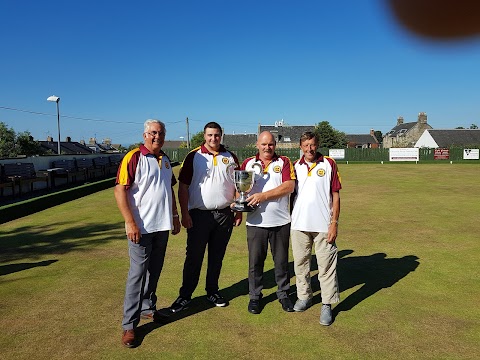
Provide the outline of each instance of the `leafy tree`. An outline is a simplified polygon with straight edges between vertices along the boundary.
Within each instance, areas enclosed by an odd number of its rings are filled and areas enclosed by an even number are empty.
[[[471,124],[470,127],[470,129],[478,129],[478,126],[475,124]]]
[[[6,124],[0,121],[0,157],[15,157],[19,155],[31,156],[36,155],[41,155],[45,153],[38,142],[34,140],[30,133],[28,131],[16,134],[13,128],[8,128]]]
[[[144,143],[140,142],[139,143],[135,143],[130,145],[127,149],[126,152],[128,152],[134,149],[139,147],[139,146]]]
[[[346,134],[333,128],[328,121],[322,121],[315,126],[314,132],[318,135],[319,139],[319,148],[345,148],[347,144]]]
[[[456,129],[464,129],[464,127],[460,126],[458,127],[454,128]]]
[[[199,131],[199,132],[193,135],[190,141],[190,146],[191,148],[195,148],[201,145],[204,141],[204,133],[203,131]]]
[[[374,131],[374,135],[377,140],[379,144],[382,144],[383,140],[383,135],[381,131],[377,130],[378,131]]]

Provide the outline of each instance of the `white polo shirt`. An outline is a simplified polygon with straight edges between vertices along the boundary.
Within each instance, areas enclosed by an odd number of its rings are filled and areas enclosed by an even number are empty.
[[[249,195],[270,190],[280,186],[284,181],[295,180],[294,168],[288,157],[274,155],[271,162],[267,166],[259,159],[258,154],[254,157],[248,158],[242,163],[241,170],[255,171],[256,169],[252,167],[255,162],[262,165],[263,173],[255,176],[255,183]],[[289,209],[289,194],[280,198],[266,201],[261,203],[255,211],[247,214],[246,224],[250,226],[271,227],[286,225],[291,221]]]
[[[315,162],[310,165],[305,161],[304,156],[294,164],[295,171],[297,180],[294,194],[296,194],[293,207],[291,229],[296,230],[310,232],[328,232],[328,226],[331,220],[333,204],[332,199],[332,192],[337,192],[342,188],[340,178],[335,160],[317,153]]]
[[[234,154],[226,150],[222,145],[217,154],[213,154],[203,145],[191,151],[186,157],[182,165],[179,176],[179,181],[184,184],[189,185],[189,192],[188,209],[195,209],[208,210],[223,209],[230,206],[235,197],[235,188],[234,183],[227,171],[227,166],[231,163],[235,164],[238,169],[238,159]]]
[[[132,150],[125,155],[119,167],[117,174],[116,183],[127,187],[127,195],[130,207],[136,223],[142,234],[164,231],[173,229],[172,198],[172,187],[176,182],[168,156],[162,152],[158,158],[147,149],[144,145],[140,145],[140,147]]]

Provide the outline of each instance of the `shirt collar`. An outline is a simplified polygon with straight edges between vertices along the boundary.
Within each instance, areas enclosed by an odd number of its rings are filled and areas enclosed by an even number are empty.
[[[323,162],[324,161],[324,157],[321,153],[317,152],[315,156],[315,163]],[[306,164],[305,156],[303,154],[302,157],[299,162],[301,164]]]
[[[203,143],[201,146],[201,152],[207,154],[212,154],[205,146]],[[223,144],[220,144],[219,150],[217,151],[218,153],[225,152],[226,150]]]

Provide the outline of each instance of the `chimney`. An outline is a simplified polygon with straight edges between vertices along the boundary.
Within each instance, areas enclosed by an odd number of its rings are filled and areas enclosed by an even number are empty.
[[[403,124],[404,122],[404,120],[402,116],[399,116],[397,119],[397,126]]]
[[[69,136],[66,137],[66,142],[70,143],[71,141],[71,137]]]
[[[422,124],[426,124],[427,122],[427,114],[424,112],[420,112],[418,116],[418,123]]]
[[[375,130],[373,129],[370,130],[370,135],[373,136],[375,136]]]
[[[52,136],[47,136],[47,142],[53,142],[53,140]]]
[[[81,139],[83,140],[81,140],[78,142],[82,145],[85,145],[85,140]]]
[[[89,144],[96,144],[96,139],[94,138],[90,138],[89,140]]]

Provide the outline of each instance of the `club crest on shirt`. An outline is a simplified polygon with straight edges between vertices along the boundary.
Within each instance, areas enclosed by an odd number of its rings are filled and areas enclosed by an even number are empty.
[[[168,161],[165,161],[165,165],[166,169],[169,169],[170,167],[170,165]]]
[[[225,165],[229,164],[229,159],[225,157],[223,159],[222,157],[222,161]]]
[[[274,172],[276,173],[280,173],[281,171],[281,167],[278,165],[276,165],[273,169]]]
[[[317,171],[317,175],[320,177],[323,177],[325,175],[325,171],[324,169],[320,169]]]

